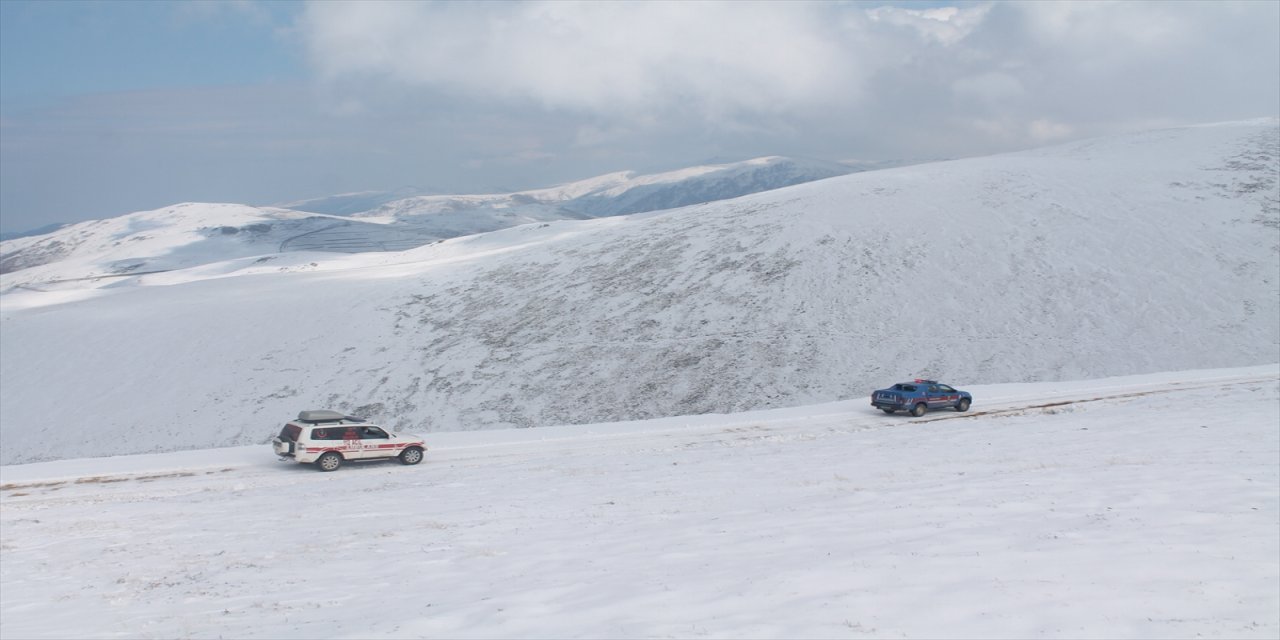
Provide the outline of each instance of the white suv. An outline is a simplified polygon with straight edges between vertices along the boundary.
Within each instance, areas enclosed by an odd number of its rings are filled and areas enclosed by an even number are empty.
[[[423,459],[426,448],[422,437],[410,434],[398,434],[387,431],[362,419],[327,410],[310,410],[300,412],[297,419],[286,424],[272,442],[275,453],[283,459],[291,458],[299,463],[314,463],[322,471],[335,471],[344,461],[398,458],[405,465],[415,465]]]

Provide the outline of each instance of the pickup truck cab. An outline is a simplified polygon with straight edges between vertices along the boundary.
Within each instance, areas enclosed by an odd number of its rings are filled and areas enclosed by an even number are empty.
[[[876,390],[871,397],[871,404],[887,413],[891,414],[899,410],[905,410],[917,417],[922,416],[929,409],[951,408],[962,412],[968,410],[972,402],[971,394],[933,380],[916,379],[911,382],[898,383],[887,389]]]
[[[319,470],[327,472],[337,470],[345,461],[398,458],[402,464],[415,465],[421,461],[427,448],[422,437],[411,434],[400,434],[388,431],[363,419],[328,410],[310,410],[300,412],[296,420],[288,422],[272,440],[273,451],[284,460],[291,459],[299,463],[314,463]]]

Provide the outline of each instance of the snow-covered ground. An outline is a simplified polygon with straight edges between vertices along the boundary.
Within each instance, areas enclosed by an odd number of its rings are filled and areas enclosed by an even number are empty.
[[[1083,381],[975,387],[972,412],[937,411],[918,419],[880,414],[863,397],[826,405],[732,415],[681,417],[641,422],[431,435],[424,464],[365,463],[327,474],[277,459],[263,446],[0,466],[0,636],[7,638],[821,637],[994,638],[1275,638],[1280,630],[1280,365]]]

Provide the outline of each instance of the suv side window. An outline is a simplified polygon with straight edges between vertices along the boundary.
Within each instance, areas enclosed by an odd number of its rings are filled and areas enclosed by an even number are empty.
[[[312,430],[311,436],[313,440],[344,440],[344,429],[341,427],[317,427]]]
[[[361,439],[388,439],[389,437],[385,431],[377,427],[362,427]]]

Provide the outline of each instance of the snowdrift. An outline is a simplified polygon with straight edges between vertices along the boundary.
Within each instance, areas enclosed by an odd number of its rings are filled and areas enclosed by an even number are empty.
[[[301,408],[331,408],[370,417],[397,429],[428,431],[530,427],[738,411],[858,398],[877,386],[906,376],[930,376],[959,385],[1007,381],[1045,381],[1280,362],[1280,197],[1277,193],[1280,129],[1275,119],[1095,139],[1037,151],[847,175],[722,202],[625,217],[528,225],[394,253],[337,257],[283,269],[245,261],[211,269],[144,276],[85,300],[52,305],[56,292],[5,295],[0,340],[0,463],[258,443]]]

